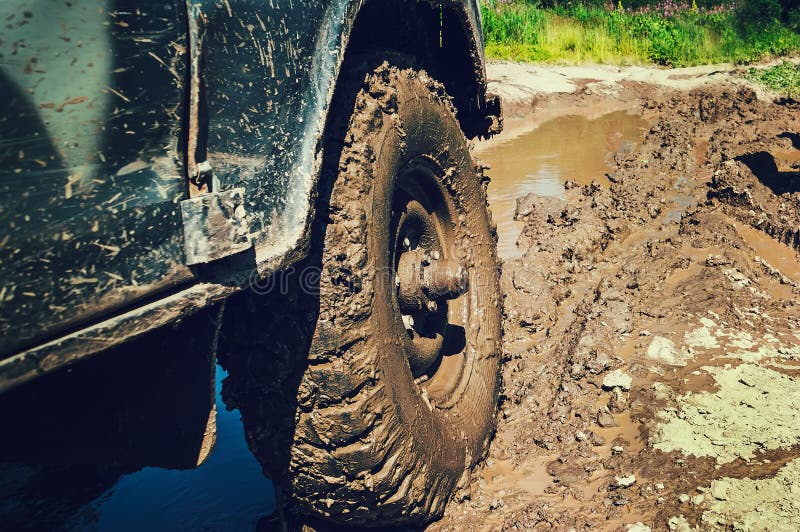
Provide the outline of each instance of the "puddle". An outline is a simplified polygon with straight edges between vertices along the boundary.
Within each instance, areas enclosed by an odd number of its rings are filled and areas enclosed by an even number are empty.
[[[207,403],[195,405],[195,394],[201,392],[209,399],[208,362],[194,352],[166,353],[154,348],[145,353],[130,349],[104,357],[95,357],[60,374],[46,377],[4,394],[0,416],[11,429],[0,445],[0,528],[7,530],[111,530],[115,531],[166,530],[255,530],[258,520],[275,509],[274,488],[248,447],[239,410],[228,410],[222,399],[222,380],[228,375],[220,366],[216,370],[215,389],[216,432],[215,445],[205,438],[199,448],[183,435],[193,433],[193,416],[202,414],[208,420]],[[197,468],[185,460],[206,458]]]
[[[478,157],[493,167],[487,173],[492,179],[488,192],[489,200],[498,230],[498,252],[501,259],[519,257],[516,242],[523,225],[513,220],[517,198],[528,193],[535,193],[545,196],[558,197],[564,195],[563,183],[568,180],[583,184],[589,184],[594,180],[607,186],[608,181],[605,175],[610,169],[609,158],[612,153],[620,150],[625,142],[638,142],[648,125],[640,116],[623,111],[615,111],[594,119],[573,115],[560,117],[543,123],[534,130],[505,141],[499,139],[488,143],[477,152]]]
[[[789,278],[796,282],[800,282],[800,257],[793,248],[770,237],[763,232],[746,225],[739,223],[734,223],[734,227],[739,235],[751,246],[755,253],[771,266],[780,271]]]

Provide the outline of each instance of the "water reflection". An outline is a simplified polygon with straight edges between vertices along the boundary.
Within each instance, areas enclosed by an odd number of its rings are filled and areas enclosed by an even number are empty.
[[[588,185],[593,179],[607,186],[608,181],[605,175],[609,170],[609,156],[620,149],[624,142],[637,142],[647,127],[646,121],[637,115],[621,111],[606,114],[595,119],[572,115],[557,118],[544,123],[533,131],[505,141],[500,138],[488,143],[477,154],[479,158],[490,164],[492,168],[488,173],[492,179],[488,190],[489,200],[499,234],[498,253],[502,259],[518,256],[516,242],[522,226],[513,220],[517,198],[528,193],[557,197],[564,195],[563,182],[569,180]]]
[[[0,397],[0,416],[5,430],[0,442],[0,521],[4,530],[253,530],[258,520],[275,509],[274,488],[249,450],[238,411],[227,411],[220,397],[221,383],[226,373],[216,365],[205,335],[212,329],[202,315],[190,325],[184,324],[169,335],[159,330],[131,346],[115,349],[98,357],[16,389]]]
[[[227,374],[218,366],[216,382],[217,435],[215,449],[200,467],[186,471],[146,468],[136,473],[122,477],[118,483],[92,502],[98,513],[97,530],[140,531],[144,529],[185,530],[253,530],[258,519],[274,510],[274,495],[271,482],[262,474],[260,465],[248,449],[238,411],[227,412],[220,397],[221,381]]]

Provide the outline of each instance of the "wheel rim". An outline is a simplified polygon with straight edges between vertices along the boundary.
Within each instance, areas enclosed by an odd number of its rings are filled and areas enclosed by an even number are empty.
[[[393,305],[397,319],[405,330],[404,348],[413,377],[429,398],[439,404],[445,403],[459,385],[466,366],[464,339],[464,328],[466,324],[468,279],[466,266],[458,259],[456,226],[454,222],[459,218],[454,203],[440,183],[443,172],[435,162],[425,159],[412,165],[397,179],[393,195],[391,232],[390,239],[394,280]]]

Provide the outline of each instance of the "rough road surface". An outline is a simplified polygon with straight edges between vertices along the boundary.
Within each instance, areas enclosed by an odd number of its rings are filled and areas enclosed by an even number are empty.
[[[613,530],[787,530],[800,523],[800,192],[800,104],[775,100],[711,69],[631,80],[623,75],[559,74],[564,84],[551,91],[534,85],[508,88],[508,79],[522,80],[507,63],[489,67],[498,93],[506,88],[509,134],[548,115],[613,108],[635,109],[652,125],[640,143],[615,154],[607,185],[566,183],[564,200],[530,195],[519,199],[515,216],[526,223],[518,242],[523,257],[504,263],[502,285],[505,295],[505,353],[504,388],[497,432],[485,464],[475,472],[471,488],[450,505],[444,518],[430,530],[602,529]]]

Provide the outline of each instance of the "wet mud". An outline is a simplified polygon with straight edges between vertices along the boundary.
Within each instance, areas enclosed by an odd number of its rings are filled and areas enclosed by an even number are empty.
[[[500,233],[519,223],[516,254],[503,250],[504,334],[504,385],[496,435],[485,464],[475,472],[467,497],[450,503],[444,518],[430,530],[712,530],[791,529],[800,521],[800,442],[796,406],[800,399],[800,118],[796,102],[765,98],[742,85],[719,81],[688,89],[624,82],[611,94],[588,93],[578,85],[574,93],[536,96],[531,111],[568,116],[589,108],[599,121],[624,118],[622,141],[607,133],[583,138],[563,138],[549,150],[567,154],[573,169],[557,174],[547,189],[524,180],[536,173],[537,144],[524,144],[527,133],[518,128],[506,143],[478,145],[476,156],[491,165],[489,192]],[[569,131],[570,119],[556,119],[554,126],[531,119],[535,127]],[[605,98],[610,115],[596,114]]]
[[[487,143],[485,150],[481,151],[480,158],[491,165],[492,182],[489,191],[489,198],[498,228],[498,254],[502,259],[517,257],[520,253],[516,245],[516,241],[525,222],[514,219],[517,198],[527,193],[534,193],[542,196],[563,198],[565,194],[563,184],[567,179],[583,184],[589,184],[594,180],[606,185],[610,184],[605,176],[611,169],[609,155],[637,141],[644,131],[646,123],[639,115],[622,111],[614,111],[595,118],[578,115],[569,115],[547,121],[531,131],[510,139]]]

